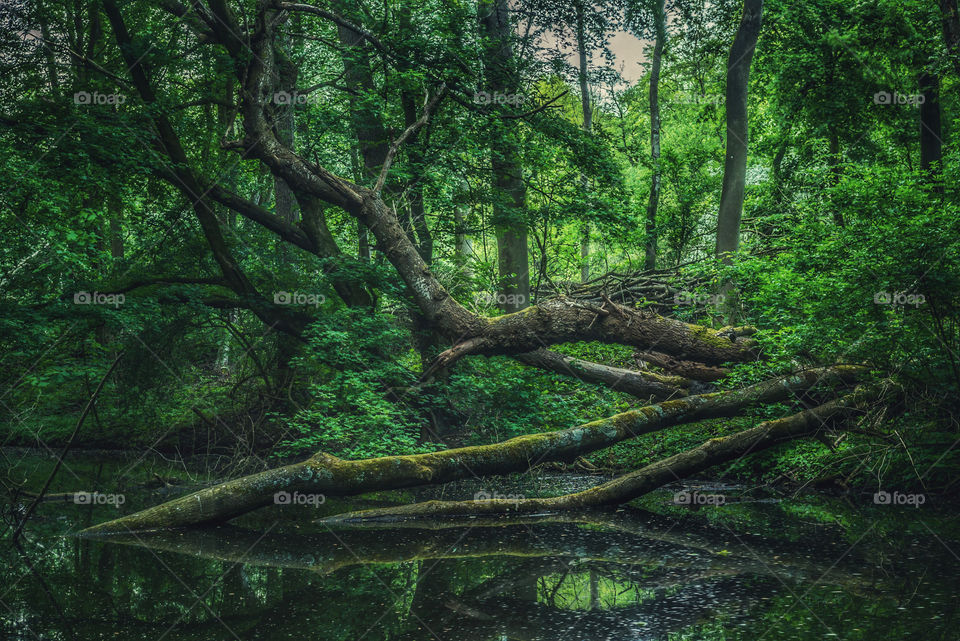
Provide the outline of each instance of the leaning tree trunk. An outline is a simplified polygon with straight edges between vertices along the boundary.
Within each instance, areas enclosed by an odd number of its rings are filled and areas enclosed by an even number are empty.
[[[321,452],[305,461],[223,483],[116,520],[88,528],[85,533],[107,533],[158,529],[224,521],[274,502],[274,494],[281,491],[343,496],[429,484],[439,484],[461,479],[526,471],[537,464],[550,461],[572,461],[580,456],[637,436],[680,424],[711,418],[737,415],[756,405],[785,401],[821,382],[851,383],[864,373],[861,368],[840,366],[833,368],[810,370],[737,390],[691,396],[629,411],[562,431],[522,436],[496,444],[461,448],[431,453],[348,461]]]
[[[716,254],[729,260],[729,253],[736,252],[739,246],[740,226],[744,196],[746,175],[748,128],[747,103],[749,72],[761,25],[763,0],[744,0],[742,19],[729,54],[726,93],[726,153],[716,237]]]

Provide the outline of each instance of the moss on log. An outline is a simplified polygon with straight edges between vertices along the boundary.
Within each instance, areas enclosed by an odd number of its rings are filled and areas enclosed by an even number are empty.
[[[637,436],[680,424],[711,418],[736,415],[755,405],[783,401],[822,382],[851,383],[865,372],[862,368],[842,366],[809,370],[736,390],[691,396],[633,410],[565,430],[521,436],[496,444],[460,448],[431,453],[357,460],[343,460],[322,452],[305,461],[225,482],[136,513],[85,529],[84,534],[102,534],[160,529],[221,522],[273,503],[275,493],[283,491],[343,496],[429,484],[439,484],[466,478],[521,472],[544,461],[572,461],[580,456]]]

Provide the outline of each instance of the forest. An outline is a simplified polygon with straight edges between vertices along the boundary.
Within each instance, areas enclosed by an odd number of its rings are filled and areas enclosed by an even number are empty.
[[[956,0],[423,0],[11,0],[0,5],[0,315],[0,633],[12,639],[210,639],[555,640],[960,639],[953,601],[960,561],[960,205],[960,18]]]

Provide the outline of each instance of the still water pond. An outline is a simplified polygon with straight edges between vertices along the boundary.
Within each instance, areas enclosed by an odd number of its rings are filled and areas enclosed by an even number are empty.
[[[484,521],[472,520],[345,527],[316,522],[318,517],[362,507],[429,498],[408,492],[322,505],[266,509],[231,526],[204,530],[90,540],[71,535],[85,526],[151,505],[203,481],[203,476],[161,461],[92,463],[72,454],[70,469],[62,471],[51,492],[90,490],[124,496],[121,504],[80,505],[66,501],[43,503],[31,520],[21,552],[0,541],[0,638],[41,640],[134,639],[145,641],[258,639],[497,641],[730,640],[887,639],[960,640],[960,614],[955,606],[960,564],[956,508],[931,500],[919,507],[873,505],[872,497],[776,496],[733,486],[669,488],[627,510],[565,516],[563,520]],[[444,498],[470,498],[480,490],[529,495],[588,485],[597,479],[566,477],[497,481],[496,490],[474,482],[444,489]],[[52,464],[49,458],[19,453],[6,456],[10,478],[38,488]],[[680,506],[671,501],[678,490],[724,497],[724,505]],[[3,505],[6,518],[16,506]]]

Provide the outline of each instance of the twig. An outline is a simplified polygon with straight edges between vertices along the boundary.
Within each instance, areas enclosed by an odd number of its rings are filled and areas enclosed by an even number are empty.
[[[376,193],[380,192],[386,180],[392,162],[400,146],[415,133],[426,124],[429,119],[432,110],[447,92],[447,85],[443,84],[431,101],[425,97],[423,114],[419,119],[408,127],[392,144],[386,155],[381,171],[373,191]]]
[[[528,117],[546,109],[551,106],[551,104],[555,102],[567,94],[566,90],[539,106],[530,111],[521,114],[505,115],[500,116],[504,119],[520,119]]]
[[[71,435],[60,454],[54,468],[42,488],[28,508],[12,534],[12,542],[16,542],[26,522],[49,488],[52,481],[61,467],[63,460],[70,449],[86,417],[93,406],[108,378],[124,355],[122,351],[115,359],[99,383],[83,410],[77,422]]]

